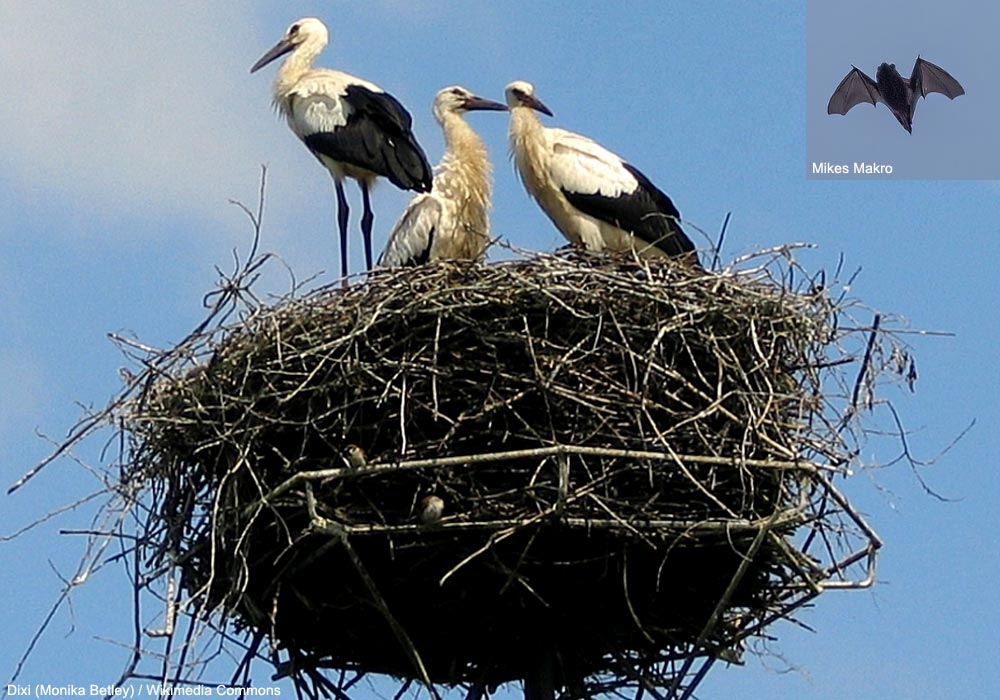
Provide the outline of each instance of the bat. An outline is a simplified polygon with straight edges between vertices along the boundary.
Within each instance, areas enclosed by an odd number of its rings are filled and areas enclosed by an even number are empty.
[[[846,115],[851,108],[862,103],[871,103],[874,107],[879,102],[885,104],[907,132],[912,133],[912,122],[918,99],[932,93],[941,93],[952,99],[964,94],[964,90],[955,78],[942,68],[917,56],[909,81],[901,77],[894,64],[883,63],[878,67],[875,81],[852,64],[851,70],[840,83],[832,95],[828,104],[827,113]]]

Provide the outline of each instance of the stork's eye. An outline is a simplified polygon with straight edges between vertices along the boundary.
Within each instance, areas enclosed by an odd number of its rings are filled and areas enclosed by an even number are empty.
[[[288,32],[289,36],[295,36],[299,31],[300,27],[298,24],[294,24],[289,28]]]

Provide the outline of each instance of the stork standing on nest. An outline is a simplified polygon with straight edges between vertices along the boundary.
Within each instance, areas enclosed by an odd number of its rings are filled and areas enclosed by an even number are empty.
[[[419,265],[430,261],[444,259],[479,259],[484,253],[489,241],[488,211],[491,198],[491,167],[486,147],[482,140],[462,117],[466,112],[476,110],[508,110],[504,104],[485,99],[460,86],[451,86],[438,91],[433,104],[433,114],[444,133],[445,153],[436,169],[432,191],[415,196],[404,211],[390,235],[386,248],[379,261],[379,266],[390,267]]]
[[[570,243],[584,246],[587,250],[612,252],[635,251],[641,258],[672,257],[696,267],[700,266],[694,246],[680,226],[680,214],[669,197],[660,190],[639,170],[591,139],[563,129],[543,127],[537,112],[552,116],[552,112],[535,96],[534,86],[524,81],[515,81],[506,87],[506,100],[510,110],[510,146],[516,167],[526,189]]]
[[[368,194],[378,176],[386,177],[400,189],[422,192],[431,191],[432,173],[426,157],[411,131],[412,117],[398,101],[375,84],[339,71],[312,68],[312,63],[328,42],[328,29],[317,18],[304,18],[293,23],[279,42],[253,65],[250,72],[255,72],[285,54],[290,54],[279,70],[274,87],[274,104],[289,126],[333,177],[337,194],[342,276],[347,277],[347,230],[349,210],[343,188],[343,179],[355,179],[361,187],[364,211],[361,222],[367,268],[372,267],[372,249],[371,238],[373,218]]]

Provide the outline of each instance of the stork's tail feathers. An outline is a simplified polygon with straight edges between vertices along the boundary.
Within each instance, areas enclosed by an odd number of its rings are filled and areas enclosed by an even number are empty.
[[[430,192],[433,182],[433,172],[425,154],[413,136],[407,133],[405,143],[398,143],[391,147],[384,148],[382,156],[386,167],[385,175],[393,184],[402,189],[420,192]]]
[[[677,260],[695,269],[703,269],[697,252],[693,244],[680,227],[679,223],[673,222],[670,232],[651,243],[668,256]]]
[[[671,215],[664,216],[667,223],[665,230],[657,239],[648,241],[670,257],[675,258],[696,268],[701,268],[699,259],[694,244],[681,227],[679,219]]]

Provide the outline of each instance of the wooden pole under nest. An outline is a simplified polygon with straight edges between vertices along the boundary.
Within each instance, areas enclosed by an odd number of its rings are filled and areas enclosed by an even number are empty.
[[[536,665],[527,669],[523,680],[524,700],[555,700],[555,692],[556,688],[555,675],[554,650],[548,645],[540,648],[535,658]]]
[[[555,700],[556,681],[555,676],[555,652],[552,644],[545,640],[541,640],[533,657],[535,664],[527,667],[523,683],[525,700]],[[558,457],[558,498],[557,509],[561,514],[565,506],[569,485],[569,459],[565,453],[560,453]]]

